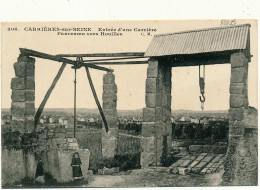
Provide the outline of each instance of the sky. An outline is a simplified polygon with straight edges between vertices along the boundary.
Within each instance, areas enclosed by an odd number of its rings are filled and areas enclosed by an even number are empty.
[[[2,108],[10,108],[11,104],[11,91],[10,87],[11,79],[15,76],[13,66],[19,55],[19,48],[25,48],[51,54],[94,53],[133,52],[145,52],[154,34],[167,33],[221,26],[221,20],[178,20],[176,21],[113,21],[67,22],[18,22],[2,23],[2,49],[1,72],[1,82]],[[145,85],[147,65],[110,65],[105,67],[113,68],[118,88],[118,97],[117,108],[125,110],[141,109],[145,107]],[[191,67],[178,67],[172,68],[172,109],[175,110],[183,109],[188,110],[200,110],[198,71],[198,66]],[[205,110],[228,110],[229,104],[230,64],[216,65],[206,66],[205,93],[206,99],[205,106]],[[51,95],[45,107],[48,108],[73,108],[73,88],[74,72],[68,64]],[[35,71],[36,95],[35,106],[38,107],[57,73],[62,63],[36,58]],[[248,87],[249,105],[257,108],[257,24],[255,20],[236,20],[236,24],[240,24],[251,23],[251,53],[253,56],[249,65]],[[29,31],[34,27],[46,27],[60,27],[71,28],[75,27],[84,28],[92,28],[92,32],[97,33],[99,28],[132,29],[132,32],[123,32],[122,36],[78,36],[57,35],[57,32]],[[77,87],[77,107],[82,108],[96,108],[96,104],[89,86],[85,69],[78,70]],[[90,69],[93,82],[99,99],[102,103],[102,79],[105,72],[92,69]],[[134,28],[144,29],[148,28],[157,29],[150,35],[143,35],[138,31],[134,31]],[[8,28],[16,28],[20,31],[8,31]]]

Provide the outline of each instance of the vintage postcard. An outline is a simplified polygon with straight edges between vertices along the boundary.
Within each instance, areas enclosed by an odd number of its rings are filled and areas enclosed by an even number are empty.
[[[257,113],[258,107],[257,68],[258,52],[257,20],[184,20],[152,21],[97,21],[63,22],[1,22],[2,55],[1,60],[1,133],[2,137],[1,148],[1,180],[2,188],[83,187],[194,187],[227,186],[258,186],[258,130]]]

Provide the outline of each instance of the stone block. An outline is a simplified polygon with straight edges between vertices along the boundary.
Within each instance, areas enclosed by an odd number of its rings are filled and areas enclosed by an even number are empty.
[[[248,97],[245,97],[243,103],[243,107],[247,109],[249,105]]]
[[[14,63],[15,76],[16,75],[18,77],[26,77],[26,66],[27,62],[18,62]]]
[[[140,140],[142,150],[146,152],[153,153],[154,153],[155,149],[155,137],[142,137]]]
[[[197,168],[201,170],[203,169],[201,168],[204,168],[207,164],[209,162],[203,161],[202,161],[194,168]]]
[[[230,97],[230,107],[233,108],[241,108],[244,104],[244,100],[245,96],[243,95],[231,94]]]
[[[170,136],[172,136],[172,123],[170,122],[166,122],[165,125],[165,135]]]
[[[107,157],[109,158],[114,157],[114,156],[116,152],[117,142],[117,138],[102,138],[102,156]]]
[[[202,161],[207,162],[207,163],[211,161],[213,158],[214,160],[214,156],[209,155],[205,157],[205,159],[204,157]]]
[[[35,103],[33,102],[26,102],[25,105],[25,116],[34,116],[35,112]]]
[[[140,163],[142,168],[145,168],[151,165],[154,165],[155,163],[155,153],[142,152],[141,155]]]
[[[26,76],[29,77],[34,77],[35,75],[35,66],[34,62],[36,61],[31,61],[27,63],[26,68]]]
[[[242,108],[230,108],[229,111],[229,119],[230,121],[234,121],[236,120],[241,121],[244,117],[244,109]]]
[[[102,138],[109,138],[113,137],[114,138],[118,136],[118,129],[116,128],[109,128],[109,130],[107,133],[104,127],[102,129]]]
[[[146,107],[153,108],[157,107],[161,107],[161,94],[159,93],[146,93],[145,97]]]
[[[174,174],[178,174],[179,172],[177,167],[173,168],[171,168],[169,169],[169,173]]]
[[[107,123],[110,129],[111,128],[118,128],[118,120],[116,119],[111,118],[107,118]]]
[[[192,168],[196,166],[200,161],[196,160],[195,160],[190,164],[189,168]]]
[[[158,81],[158,79],[156,78],[147,78],[146,81],[146,93],[153,93],[160,92]]]
[[[35,100],[35,91],[33,90],[26,90],[25,95],[25,100],[28,101],[34,102]]]
[[[240,68],[232,68],[231,71],[231,83],[242,83],[246,80],[247,76],[247,75],[243,67],[238,67]]]
[[[12,77],[11,85],[11,89],[16,90],[20,90],[25,89],[25,78],[14,77],[13,79]]]
[[[231,83],[230,86],[230,90],[229,88],[230,94],[240,94],[241,95],[245,93],[245,84],[243,83]]]
[[[244,135],[245,127],[245,126],[244,122],[240,121],[233,121],[235,122],[230,122],[229,127],[229,134],[236,135]]]
[[[172,85],[171,78],[167,80],[164,84],[164,92],[167,94],[171,94]],[[171,72],[171,67],[170,70]]]
[[[147,74],[147,78],[154,78],[158,77],[158,76],[159,72],[158,74],[159,68],[159,64],[158,60],[153,59],[149,59],[148,63]]]
[[[155,108],[143,108],[143,121],[146,122],[151,122],[155,121]]]
[[[104,107],[103,111],[105,115],[105,116],[113,118],[111,117],[117,117],[117,112],[116,108],[109,109],[105,109]]]
[[[25,100],[25,95],[26,91],[24,90],[14,90],[13,88],[11,98],[13,102],[24,102]]]
[[[187,175],[188,173],[188,169],[187,168],[179,167],[178,169],[178,173],[182,175]]]
[[[155,132],[155,122],[143,122],[142,125],[142,136],[146,137],[153,136]]]
[[[163,121],[171,121],[171,108],[170,107],[168,108],[163,108],[162,111],[163,117]]]
[[[110,93],[108,92],[115,93],[117,92],[117,87],[115,83],[112,83],[108,84],[103,84],[103,92]]]
[[[244,53],[240,52],[235,52],[237,53],[233,53],[231,56],[231,57],[230,61],[231,65],[232,68],[237,67],[242,67],[246,64],[248,63],[248,59],[246,57]]]
[[[105,102],[110,102],[117,101],[117,95],[118,94],[114,93],[109,92],[111,93],[104,92],[102,95],[102,100]]]
[[[28,77],[25,79],[26,89],[29,90],[34,90],[35,88],[35,82],[33,77]]]
[[[166,132],[165,127],[165,123],[161,121],[157,121],[159,122],[156,122],[155,127],[155,137],[158,138],[162,138],[165,134]]]
[[[155,110],[155,120],[158,121],[162,121],[163,117],[163,115],[162,108],[158,107],[156,107]]]
[[[116,102],[114,101],[110,102],[112,101],[103,101],[103,108],[106,109],[115,109],[116,107]]]
[[[108,84],[116,82],[115,81],[115,75],[110,73],[106,73],[108,74],[104,74],[103,77],[103,84]]]
[[[172,98],[170,94],[162,94],[161,98],[162,98],[161,104],[162,102],[162,107],[169,107],[170,109],[171,105],[171,98]]]
[[[18,62],[30,62],[35,63],[35,58],[23,55],[20,54],[18,58],[17,59]]]
[[[222,156],[216,156],[211,162],[213,163],[212,167],[216,166],[213,164],[219,162],[219,160],[220,160]]]
[[[113,137],[109,138],[102,138],[102,148],[106,149],[110,149],[114,150],[116,148],[117,142],[117,138]]]
[[[191,160],[183,160],[181,164],[180,163],[180,167],[186,167],[193,161]]]
[[[24,117],[25,113],[25,102],[12,102],[11,105],[11,115],[17,117]]]

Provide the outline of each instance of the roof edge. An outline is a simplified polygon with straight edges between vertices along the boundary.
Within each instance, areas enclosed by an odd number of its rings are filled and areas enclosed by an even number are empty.
[[[241,27],[246,26],[251,27],[251,24],[247,23],[249,24],[234,25],[230,26],[217,27],[213,27],[209,28],[201,29],[187,30],[178,32],[170,33],[155,34],[154,37],[164,36],[177,34],[195,32],[206,31],[211,30],[215,30],[228,28]]]

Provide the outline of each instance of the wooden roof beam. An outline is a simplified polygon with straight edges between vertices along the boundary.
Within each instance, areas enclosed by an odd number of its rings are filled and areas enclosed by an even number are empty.
[[[74,65],[78,65],[79,63],[78,61],[74,61],[69,59],[64,58],[60,56],[52,55],[27,49],[23,48],[20,48],[20,51],[22,55],[36,57],[44,59],[53,60],[51,61],[56,61],[60,62]],[[83,67],[89,67],[94,69],[106,71],[111,72],[113,72],[113,69],[110,69],[102,67],[89,63],[85,64],[82,64]]]
[[[123,52],[121,53],[100,53],[84,54],[59,54],[56,56],[65,57],[116,57],[133,56],[144,56],[145,53],[143,52]]]

